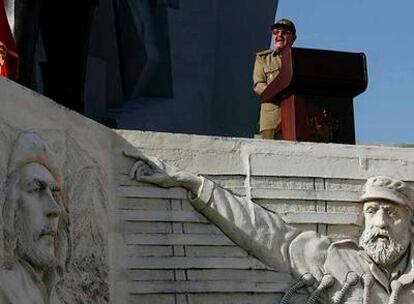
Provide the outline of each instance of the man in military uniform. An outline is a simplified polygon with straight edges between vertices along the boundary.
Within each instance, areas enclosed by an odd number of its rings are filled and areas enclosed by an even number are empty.
[[[364,230],[358,240],[325,236],[313,231],[301,231],[285,223],[280,216],[261,207],[248,199],[236,196],[207,179],[175,168],[157,159],[140,154],[125,154],[138,160],[131,169],[130,176],[139,181],[151,183],[164,187],[181,186],[191,191],[190,201],[196,210],[200,212],[219,227],[237,244],[269,266],[283,272],[290,272],[298,281],[287,291],[281,303],[289,303],[289,298],[293,296],[298,289],[306,287],[310,293],[310,297],[306,303],[349,303],[378,304],[395,303],[406,304],[413,303],[414,293],[414,245],[411,240],[411,234],[414,205],[414,190],[405,182],[388,177],[380,176],[369,178],[366,183],[360,201],[363,205]]]
[[[286,19],[281,19],[271,26],[274,42],[274,48],[259,52],[256,55],[253,74],[253,88],[256,94],[260,96],[267,86],[267,85],[275,79],[279,73],[281,66],[281,57],[283,52],[292,46],[296,38],[296,29],[294,23]],[[271,103],[262,103],[260,111],[260,132],[263,139],[274,139],[276,131],[281,121],[281,114],[280,109],[278,106]]]

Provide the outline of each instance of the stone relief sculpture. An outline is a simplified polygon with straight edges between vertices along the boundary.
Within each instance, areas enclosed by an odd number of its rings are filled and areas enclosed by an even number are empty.
[[[3,263],[0,275],[0,303],[61,303],[57,294],[57,285],[65,270],[71,251],[68,210],[61,194],[61,174],[56,165],[48,147],[43,139],[35,133],[23,133],[16,142],[9,159],[6,189],[6,199],[2,209],[2,215],[4,250]]]
[[[66,141],[67,149],[64,174],[64,193],[70,203],[71,237],[73,249],[68,269],[63,278],[64,287],[59,291],[66,304],[78,303],[92,304],[100,304],[109,303],[108,260],[108,214],[109,204],[108,181],[104,179],[105,175],[99,163],[86,150],[82,149],[74,138],[68,137]]]
[[[204,177],[185,172],[162,161],[139,153],[129,153],[124,154],[137,160],[130,171],[130,177],[135,180],[154,184],[161,187],[184,187],[190,191],[189,199],[194,208],[214,223],[237,244],[269,266],[279,271],[291,273],[297,280],[282,299],[281,303],[293,303],[296,292],[306,288],[310,294],[306,303],[362,303],[366,304],[397,303],[407,304],[412,302],[414,294],[414,258],[412,238],[412,220],[414,205],[414,190],[405,182],[385,176],[372,177],[367,180],[360,201],[363,207],[361,215],[364,221],[364,228],[359,240],[326,236],[321,235],[313,231],[301,231],[285,223],[280,216],[261,207],[248,199],[239,197]]]
[[[101,172],[86,151],[82,150],[70,136],[62,137],[62,132],[51,130],[41,132],[44,137],[33,131],[17,134],[16,130],[1,123],[0,134],[7,134],[0,147],[10,156],[1,158],[0,178],[3,182],[0,193],[1,203],[0,263],[0,303],[51,303],[109,303],[107,248],[106,213],[108,201]],[[14,141],[10,148],[4,143]],[[70,148],[58,154],[66,145]],[[7,169],[3,170],[5,161]]]

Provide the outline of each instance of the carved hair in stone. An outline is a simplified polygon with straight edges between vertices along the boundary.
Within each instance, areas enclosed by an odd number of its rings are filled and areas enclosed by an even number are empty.
[[[35,132],[24,132],[18,137],[14,145],[9,159],[6,189],[6,198],[2,210],[2,215],[4,239],[4,259],[3,266],[10,270],[17,261],[23,259],[35,266],[41,266],[48,271],[52,270],[57,272],[61,277],[65,269],[71,254],[68,211],[62,195],[61,172],[55,163],[54,156],[44,139]],[[25,190],[35,192],[45,188],[50,187],[50,199],[56,210],[50,210],[55,215],[47,215],[56,217],[57,227],[52,227],[49,221],[40,225],[40,231],[30,231],[30,225],[22,219],[22,196]],[[46,236],[42,243],[53,242],[51,246],[55,252],[45,252],[44,248],[39,241],[30,240],[27,234],[35,234],[39,237]]]

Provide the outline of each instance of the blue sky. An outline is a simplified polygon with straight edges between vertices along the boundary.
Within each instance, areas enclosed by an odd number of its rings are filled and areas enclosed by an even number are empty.
[[[275,19],[286,18],[291,19],[297,27],[298,37],[294,46],[303,47],[360,52],[366,53],[367,59],[369,84],[366,91],[354,99],[356,138],[358,143],[414,144],[414,20],[413,16],[414,6],[414,1],[410,0],[391,1],[351,0],[342,1],[324,0],[280,0]]]

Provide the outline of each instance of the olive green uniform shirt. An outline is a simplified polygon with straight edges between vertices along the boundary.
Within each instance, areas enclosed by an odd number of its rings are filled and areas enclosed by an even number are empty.
[[[281,67],[281,58],[280,53],[273,49],[257,52],[253,72],[253,88],[256,94],[261,95],[266,88],[279,74]],[[281,121],[281,115],[279,107],[271,103],[262,103],[260,113],[260,131],[271,129],[277,129]]]
[[[276,50],[270,49],[263,51],[257,53],[254,66],[253,77],[253,88],[257,95],[259,95],[263,93],[269,83],[270,83],[276,78],[280,71],[281,65],[281,56]]]

